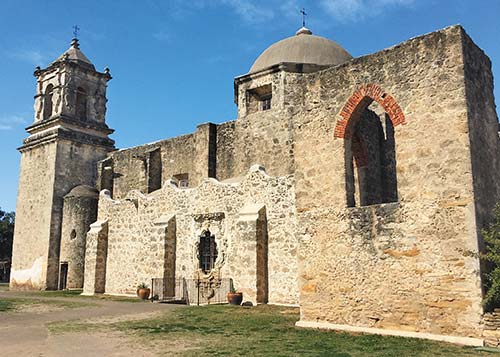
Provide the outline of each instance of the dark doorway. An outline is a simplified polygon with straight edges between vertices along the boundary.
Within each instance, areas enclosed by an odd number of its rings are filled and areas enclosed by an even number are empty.
[[[265,213],[260,212],[259,217],[257,221],[257,304],[263,304],[268,303],[268,287],[269,283],[268,274],[268,235],[267,218]]]
[[[65,290],[67,285],[68,267],[68,263],[66,262],[61,262],[60,266],[59,285],[59,290]]]

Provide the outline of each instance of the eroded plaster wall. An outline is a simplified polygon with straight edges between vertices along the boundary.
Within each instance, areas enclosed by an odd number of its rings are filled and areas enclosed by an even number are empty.
[[[21,157],[19,186],[16,210],[16,221],[13,245],[13,254],[10,287],[20,289],[44,289],[46,285],[47,253],[48,255],[52,211],[53,189],[55,174],[55,161],[57,144],[53,142],[37,147],[24,153]]]
[[[20,180],[18,194],[17,213],[13,253],[13,265],[11,283],[11,288],[26,289],[58,289],[59,262],[63,209],[63,197],[73,188],[81,184],[94,186],[96,177],[96,162],[105,157],[110,148],[66,140],[58,140],[36,146],[22,152]]]

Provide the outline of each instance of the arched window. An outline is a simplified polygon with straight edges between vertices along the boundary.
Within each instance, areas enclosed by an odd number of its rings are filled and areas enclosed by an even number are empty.
[[[84,88],[80,87],[77,88],[76,99],[76,118],[79,119],[85,119],[87,115],[87,94]]]
[[[351,207],[393,202],[398,201],[397,188],[396,161],[395,149],[394,126],[405,123],[405,116],[393,97],[386,93],[377,84],[367,84],[362,86],[351,96],[341,112],[342,120],[338,121],[335,130],[335,137],[344,138],[345,156],[345,170],[347,206]]]
[[[199,265],[200,269],[204,272],[208,272],[214,268],[218,253],[214,235],[213,235],[208,231],[204,231],[200,237],[199,248]]]
[[[43,120],[48,119],[52,116],[53,108],[53,100],[52,102],[53,94],[53,85],[49,84],[45,90],[43,106]]]
[[[348,206],[356,206],[356,202],[361,206],[397,201],[397,187],[394,130],[392,123],[387,114],[383,113],[379,116],[376,112],[370,109],[365,109],[358,121],[353,124],[351,140],[345,140],[346,164],[346,189]]]

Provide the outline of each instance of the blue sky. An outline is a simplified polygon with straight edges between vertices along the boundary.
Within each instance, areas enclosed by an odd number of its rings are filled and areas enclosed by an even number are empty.
[[[144,0],[140,1],[2,0],[0,4],[0,130],[0,207],[9,211],[15,209],[20,154],[15,150],[26,136],[24,128],[33,121],[33,96],[35,92],[34,66],[44,67],[69,47],[73,24],[79,24],[81,49],[100,71],[109,66],[114,79],[109,83],[107,123],[117,131],[113,136],[119,149],[194,131],[196,124],[208,121],[218,123],[236,118],[236,108],[233,102],[233,77],[246,73],[257,56],[270,44],[293,34],[301,25],[300,8],[305,7],[308,14],[307,25],[315,34],[335,40],[356,57],[378,51],[416,36],[458,23],[462,24],[471,37],[491,57],[495,79],[497,104],[500,97],[500,0],[215,0]]]

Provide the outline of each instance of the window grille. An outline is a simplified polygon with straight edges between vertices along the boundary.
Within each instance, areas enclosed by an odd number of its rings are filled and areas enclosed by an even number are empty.
[[[210,231],[206,231],[200,236],[199,251],[199,258],[200,268],[204,273],[208,272],[214,268],[218,253],[214,235],[211,234]]]
[[[188,188],[189,186],[189,174],[187,173],[181,173],[183,174],[179,174],[173,175],[174,180],[178,188]]]
[[[271,109],[271,98],[273,98],[269,95],[270,96],[263,97],[261,101],[261,103],[262,109],[263,111]]]

